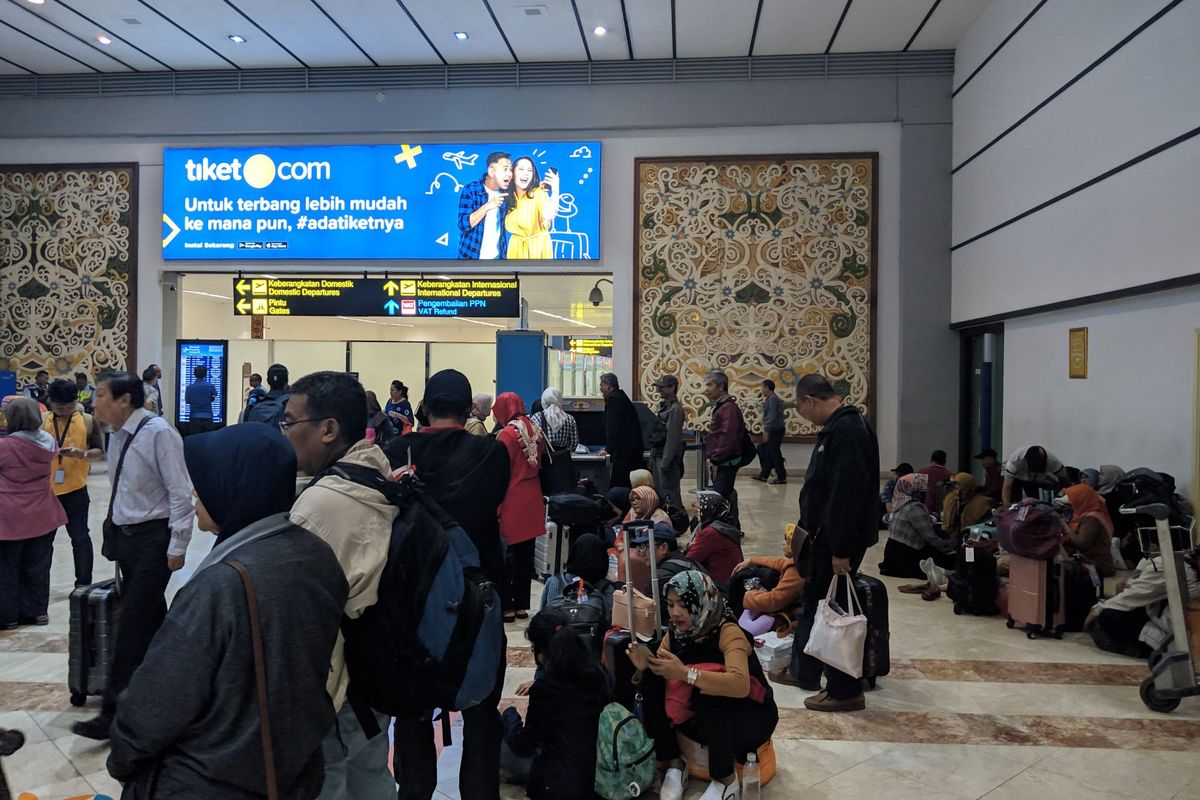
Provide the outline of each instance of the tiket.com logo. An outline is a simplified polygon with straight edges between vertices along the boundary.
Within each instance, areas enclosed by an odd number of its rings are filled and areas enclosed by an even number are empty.
[[[269,156],[260,153],[252,155],[243,162],[236,158],[229,161],[211,161],[205,156],[199,162],[189,159],[184,163],[188,182],[213,181],[244,181],[251,187],[257,189],[267,188],[276,178],[283,180],[329,180],[331,176],[331,163],[326,161],[283,161],[277,165]]]

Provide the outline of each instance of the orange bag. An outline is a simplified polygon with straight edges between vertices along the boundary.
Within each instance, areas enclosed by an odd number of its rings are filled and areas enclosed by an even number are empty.
[[[708,763],[708,749],[681,733],[676,733],[682,757],[687,763],[689,774],[692,778],[705,781],[711,780]],[[776,756],[771,739],[757,749],[757,760],[759,765],[761,785],[767,785],[775,776],[777,771]],[[742,773],[742,764],[735,761],[735,768],[740,781]]]

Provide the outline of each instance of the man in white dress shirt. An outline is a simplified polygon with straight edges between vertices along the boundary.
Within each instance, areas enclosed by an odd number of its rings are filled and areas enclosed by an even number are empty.
[[[146,411],[143,381],[129,372],[115,372],[98,377],[94,403],[95,418],[112,428],[107,454],[112,494],[103,554],[117,563],[123,582],[114,654],[100,716],[74,724],[75,734],[94,739],[107,739],[119,696],[143,659],[166,614],[165,590],[172,572],[182,568],[193,528],[194,512],[191,483],[185,465],[181,437],[164,418]]]

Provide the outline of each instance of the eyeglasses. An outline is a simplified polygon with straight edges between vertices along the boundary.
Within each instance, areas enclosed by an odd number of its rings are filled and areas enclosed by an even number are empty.
[[[299,420],[294,420],[290,421],[286,420],[280,420],[278,424],[280,430],[286,434],[289,427],[299,424],[318,421],[322,421],[330,417],[324,417],[322,418],[311,418]]]

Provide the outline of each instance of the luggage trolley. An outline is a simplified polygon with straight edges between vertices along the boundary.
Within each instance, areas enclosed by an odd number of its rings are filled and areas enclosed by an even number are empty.
[[[1159,549],[1165,575],[1169,618],[1173,632],[1149,657],[1150,676],[1143,681],[1140,688],[1141,698],[1147,709],[1167,714],[1179,706],[1182,698],[1200,694],[1196,645],[1191,641],[1192,635],[1188,629],[1185,611],[1188,601],[1184,565],[1177,551],[1169,522],[1170,508],[1167,504],[1158,503],[1145,506],[1121,506],[1121,514],[1142,514],[1154,518]],[[1193,519],[1191,530],[1196,526]]]

